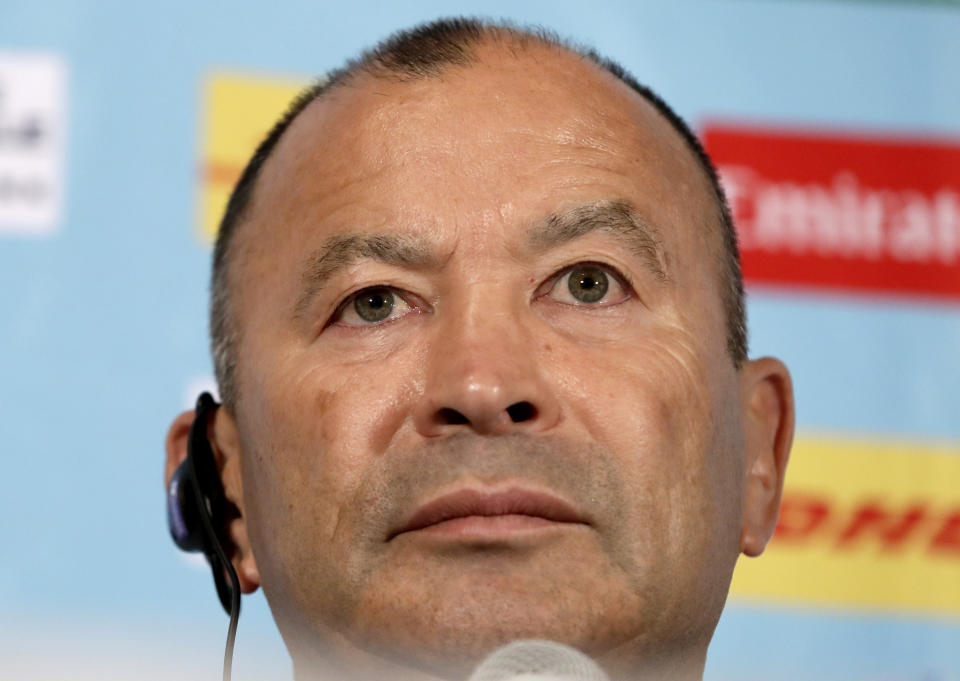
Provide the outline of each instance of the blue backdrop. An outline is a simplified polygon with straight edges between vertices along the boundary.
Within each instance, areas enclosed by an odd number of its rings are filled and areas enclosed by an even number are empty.
[[[308,76],[324,72],[397,28],[444,15],[465,13],[539,23],[591,45],[620,61],[694,123],[713,118],[926,134],[960,139],[960,8],[916,3],[729,1],[468,2],[463,0],[331,3],[302,0],[155,3],[6,0],[0,6],[0,54],[58,54],[66,71],[62,215],[46,234],[0,233],[0,451],[5,479],[0,501],[0,676],[7,678],[218,678],[226,623],[205,568],[182,558],[166,536],[162,486],[163,438],[172,416],[185,406],[191,383],[210,374],[206,329],[208,248],[197,236],[203,80],[214,69]],[[800,429],[842,431],[960,443],[960,304],[750,290],[751,354],[775,354],[785,360],[795,375]],[[708,660],[706,679],[960,680],[960,613],[935,616],[732,600],[720,623]],[[245,599],[234,666],[236,679],[286,678],[291,667],[261,594]]]

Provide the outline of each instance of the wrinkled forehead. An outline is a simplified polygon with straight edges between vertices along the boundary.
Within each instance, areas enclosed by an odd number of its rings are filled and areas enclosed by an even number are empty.
[[[247,217],[255,233],[263,234],[262,226],[313,224],[344,202],[390,202],[408,209],[422,198],[424,205],[478,199],[481,189],[487,190],[493,204],[512,189],[497,183],[528,177],[541,183],[554,172],[556,185],[589,184],[605,171],[631,175],[637,190],[630,199],[646,214],[662,214],[666,223],[701,223],[691,234],[683,234],[677,249],[690,250],[689,237],[717,231],[703,226],[715,221],[716,209],[709,181],[683,139],[651,104],[617,78],[590,61],[557,46],[529,44],[518,50],[499,45],[480,45],[471,64],[450,66],[436,76],[414,79],[358,73],[308,106],[288,129],[262,170]],[[444,183],[445,196],[428,195],[430,181],[440,177]]]
[[[415,79],[357,74],[307,107],[289,128],[265,165],[256,190],[251,211],[266,207],[273,211],[284,205],[313,204],[364,179],[389,170],[407,170],[411,174],[439,170],[422,165],[443,159],[473,161],[472,167],[463,167],[463,182],[478,178],[486,168],[502,174],[508,164],[519,175],[527,164],[533,172],[544,157],[562,161],[563,153],[591,152],[601,164],[618,158],[655,189],[673,188],[674,195],[698,195],[712,213],[712,191],[706,176],[683,139],[651,104],[611,74],[578,55],[552,45],[527,45],[519,52],[500,45],[479,46],[472,64],[450,66],[438,76]]]

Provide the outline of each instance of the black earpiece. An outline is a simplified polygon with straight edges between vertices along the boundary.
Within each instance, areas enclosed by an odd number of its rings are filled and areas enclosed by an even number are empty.
[[[170,533],[177,546],[184,551],[204,553],[211,567],[219,599],[230,618],[224,662],[224,680],[229,681],[231,673],[233,646],[240,609],[240,588],[238,576],[224,550],[218,532],[224,530],[227,504],[220,476],[207,434],[209,419],[219,406],[209,393],[204,392],[198,397],[195,416],[188,435],[187,456],[172,475],[167,492],[167,510]]]

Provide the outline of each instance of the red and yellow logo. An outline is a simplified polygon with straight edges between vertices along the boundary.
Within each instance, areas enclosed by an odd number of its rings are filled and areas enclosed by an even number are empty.
[[[774,537],[763,556],[756,559],[741,558],[734,576],[731,595],[761,599],[920,612],[960,614],[960,449],[941,446],[808,436],[798,438],[791,457],[779,523]]]
[[[201,189],[198,211],[199,237],[208,244],[214,238],[231,192],[243,169],[259,144],[302,88],[308,84],[306,80],[291,78],[287,79],[263,76],[242,76],[223,73],[216,73],[207,77],[203,85],[203,122],[201,154]]]

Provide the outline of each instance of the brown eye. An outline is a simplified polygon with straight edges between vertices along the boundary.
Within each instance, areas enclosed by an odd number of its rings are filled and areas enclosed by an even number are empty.
[[[367,322],[375,323],[383,321],[389,318],[395,305],[394,295],[388,289],[371,289],[360,293],[354,298],[353,306],[359,318]]]
[[[338,307],[328,322],[328,326],[332,325],[344,327],[373,327],[398,320],[412,313],[423,311],[420,307],[408,301],[408,296],[403,292],[388,286],[372,286],[358,291],[345,299]]]
[[[618,272],[611,267],[596,263],[585,262],[576,264],[560,273],[554,280],[551,288],[546,295],[551,300],[573,306],[604,307],[615,305],[624,301],[631,297],[629,286]]]
[[[583,303],[596,303],[604,298],[609,288],[609,280],[605,272],[598,267],[591,265],[582,265],[576,267],[569,272],[567,285],[569,291],[573,298]]]

